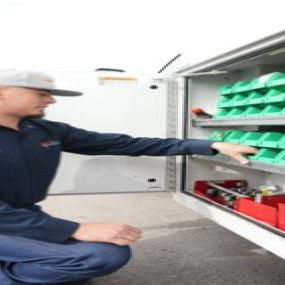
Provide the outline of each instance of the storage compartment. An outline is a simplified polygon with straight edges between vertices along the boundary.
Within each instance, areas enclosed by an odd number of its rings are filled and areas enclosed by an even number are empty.
[[[186,108],[201,107],[208,113],[213,114],[213,119],[196,119],[191,113],[184,117],[185,130],[184,134],[186,138],[208,139],[250,145],[259,148],[257,154],[248,157],[251,163],[243,165],[228,157],[219,155],[215,156],[188,156],[184,158],[181,170],[181,199],[194,210],[274,253],[285,259],[285,236],[283,231],[283,240],[279,239],[279,229],[285,228],[285,208],[283,199],[285,192],[285,140],[284,136],[285,127],[285,32],[267,40],[257,42],[256,46],[252,44],[220,56],[186,68],[181,71],[188,82],[185,95]],[[277,185],[280,190],[280,200],[274,203],[266,198],[262,206],[256,205],[254,200],[248,197],[238,199],[239,206],[238,210],[228,208],[221,196],[210,198],[205,191],[203,199],[197,199],[197,190],[195,184],[196,180],[247,180],[250,186],[263,185]],[[257,216],[250,216],[254,207],[259,208]],[[262,223],[262,227],[252,222],[255,219]],[[243,221],[244,216],[249,217],[249,220]],[[213,70],[219,71],[212,75]],[[233,213],[239,216],[228,214]]]
[[[232,108],[227,115],[229,117],[239,117],[243,116],[244,112],[245,112],[245,108]]]
[[[267,87],[271,87],[270,88],[274,87],[279,89],[280,90],[285,90],[285,73],[277,73],[272,77],[271,77],[269,81],[267,83]]]
[[[241,106],[245,105],[248,97],[249,96],[242,93],[240,94],[236,94],[230,102],[230,106]]]
[[[247,105],[250,105],[261,104],[265,103],[265,97],[264,93],[255,91],[253,91],[249,94],[248,99],[246,102]]]
[[[194,188],[194,193],[197,195],[206,199],[227,207],[261,222],[265,223],[273,227],[277,227],[285,231],[285,196],[281,195],[267,196],[258,194],[249,188],[248,182],[245,180],[225,180],[211,181],[203,180],[201,181],[195,181]],[[244,196],[246,197],[239,197]]]
[[[218,93],[221,95],[231,95],[232,93],[232,85],[228,84],[225,84],[227,85],[223,85],[219,90]]]
[[[271,105],[267,105],[269,106],[266,106],[264,110],[263,110],[261,114],[265,116],[282,116],[283,114],[283,107],[281,106]]]
[[[265,101],[268,103],[280,103],[284,104],[285,102],[285,91],[280,90],[276,89],[272,89],[270,90],[269,90],[265,97]]]
[[[263,109],[262,107],[249,106],[245,111],[243,114],[245,117],[257,117],[262,115]]]
[[[276,158],[280,151],[280,150],[275,149],[271,149],[263,148],[255,155],[250,157],[251,160],[254,160],[267,163],[274,163]]]
[[[232,131],[228,134],[229,135],[225,137],[225,141],[227,142],[239,144],[242,140],[242,138],[245,136],[245,132],[239,131]]]
[[[282,150],[275,158],[275,163],[282,165],[285,165],[285,150]]]
[[[260,146],[264,147],[277,148],[279,145],[280,140],[284,137],[284,135],[283,133],[273,132],[267,132],[260,138],[259,145]]]
[[[238,81],[240,82],[236,82],[233,86],[231,92],[234,93],[239,93],[248,91],[252,88],[251,83],[252,82],[242,81]]]
[[[265,134],[261,132],[247,132],[242,138],[240,141],[241,144],[252,146],[259,146],[259,142],[260,138]]]
[[[220,110],[212,117],[217,118],[223,118],[228,117],[228,115],[231,110],[229,109],[222,109]]]
[[[221,96],[217,105],[220,108],[226,108],[232,106],[232,102],[231,104],[233,98],[231,97],[225,96]]]

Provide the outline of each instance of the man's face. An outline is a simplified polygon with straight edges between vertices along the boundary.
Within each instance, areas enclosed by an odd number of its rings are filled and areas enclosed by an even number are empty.
[[[42,117],[45,115],[44,111],[47,106],[56,102],[53,96],[47,91],[43,90],[26,88],[14,87],[7,87],[3,86],[5,87],[0,87],[0,113],[12,116],[21,117],[19,118],[26,117]]]

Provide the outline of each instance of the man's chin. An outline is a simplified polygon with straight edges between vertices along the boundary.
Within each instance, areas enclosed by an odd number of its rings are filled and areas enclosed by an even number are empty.
[[[28,115],[27,118],[41,118],[45,117],[45,113],[40,113],[42,114]]]

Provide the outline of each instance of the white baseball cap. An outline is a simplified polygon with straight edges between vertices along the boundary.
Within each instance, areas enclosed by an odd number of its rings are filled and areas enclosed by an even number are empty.
[[[0,70],[0,85],[4,86],[19,87],[37,89],[45,90],[50,91],[52,95],[67,96],[77,96],[82,95],[82,92],[66,90],[58,89],[55,82],[55,79],[48,75],[42,72],[37,71],[21,70]]]

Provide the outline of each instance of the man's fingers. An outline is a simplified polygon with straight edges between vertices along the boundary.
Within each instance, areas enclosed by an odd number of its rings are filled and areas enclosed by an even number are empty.
[[[248,164],[249,162],[249,160],[243,156],[241,155],[239,155],[236,159],[238,160],[240,164]]]
[[[240,164],[248,164],[249,162],[249,160],[242,155],[240,154],[236,155],[234,155],[233,158],[237,160],[237,162],[238,160]]]
[[[142,232],[140,229],[127,225],[125,225],[124,232],[128,233],[132,235],[139,236],[141,236]]]

